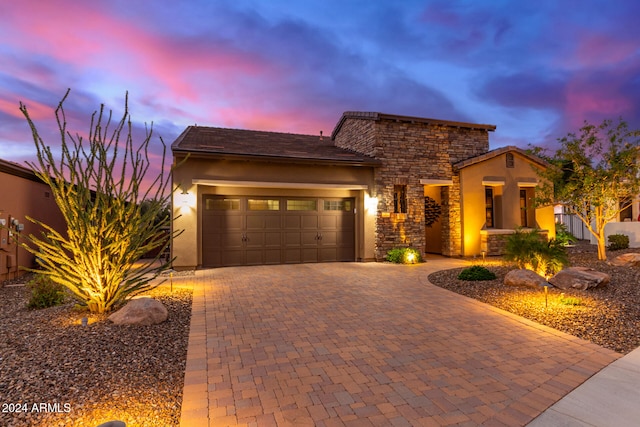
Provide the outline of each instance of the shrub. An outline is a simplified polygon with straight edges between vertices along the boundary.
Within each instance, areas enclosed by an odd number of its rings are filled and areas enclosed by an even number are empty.
[[[54,282],[47,276],[40,274],[31,279],[27,284],[31,291],[31,295],[29,300],[27,303],[27,307],[32,309],[45,308],[62,304],[65,298],[64,287],[58,283]]]
[[[559,300],[562,305],[577,306],[583,305],[582,301],[580,298],[574,297],[567,297],[563,292]]]
[[[420,254],[416,249],[410,248],[393,248],[387,252],[386,260],[390,262],[402,264],[410,264],[423,262],[422,258]]]
[[[476,266],[468,267],[461,271],[457,278],[460,280],[471,281],[491,280],[496,279],[496,275],[491,271],[486,268],[481,266],[475,265]]]
[[[625,249],[629,248],[629,236],[622,234],[616,234],[608,236],[609,247],[607,248],[610,250],[618,250]]]
[[[531,270],[543,276],[553,275],[569,264],[569,259],[564,245],[556,239],[552,239],[548,241],[540,234],[538,230],[525,231],[518,229],[514,234],[510,235],[506,238],[505,252],[504,258],[508,261],[514,262],[518,268]]]
[[[566,246],[573,243],[577,241],[577,238],[570,233],[567,228],[565,224],[560,223],[556,223],[556,236],[555,238],[561,245]]]

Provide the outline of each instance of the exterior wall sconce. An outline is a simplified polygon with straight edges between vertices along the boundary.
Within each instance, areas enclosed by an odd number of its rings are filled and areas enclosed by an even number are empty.
[[[181,213],[187,213],[191,208],[195,208],[196,202],[196,198],[194,192],[191,193],[184,188],[181,192],[176,194],[175,197],[176,206],[180,209]]]

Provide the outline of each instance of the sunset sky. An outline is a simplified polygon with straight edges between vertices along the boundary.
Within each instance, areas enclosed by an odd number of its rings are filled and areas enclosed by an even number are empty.
[[[27,106],[47,143],[55,148],[59,141],[52,112],[68,87],[72,90],[66,106],[71,131],[86,133],[91,113],[103,103],[121,117],[125,92],[129,92],[130,112],[137,129],[153,121],[154,132],[170,144],[190,124],[311,134],[330,134],[344,110],[371,111],[496,125],[498,130],[490,135],[491,149],[506,145],[549,145],[586,121],[599,122],[604,118],[625,118],[635,130],[640,127],[640,3],[636,0],[601,1],[597,0],[478,1],[434,0],[413,1],[329,0],[314,1],[258,0],[205,1],[125,0],[95,1],[36,0],[0,1],[0,158],[21,163],[34,158],[35,150],[27,123],[18,109],[20,100]]]

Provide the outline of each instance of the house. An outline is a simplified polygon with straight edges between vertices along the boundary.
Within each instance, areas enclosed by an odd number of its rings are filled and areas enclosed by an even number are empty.
[[[29,169],[15,163],[0,159],[0,282],[17,277],[24,273],[23,267],[30,268],[35,267],[35,257],[18,244],[24,241],[22,235],[32,234],[36,235],[42,230],[26,217],[30,217],[42,221],[57,230],[65,230],[65,222],[51,194],[49,187],[45,184]]]
[[[488,245],[507,228],[541,225],[553,236],[553,210],[530,209],[532,192],[537,182],[532,166],[542,165],[538,159],[513,146],[489,152],[489,134],[496,126],[369,112],[344,112],[330,136],[293,134],[196,126],[188,126],[172,145],[174,168],[173,227],[185,231],[173,240],[172,249],[175,269],[240,265],[341,261],[380,261],[393,247],[413,247],[424,253],[436,253],[448,256],[479,255],[482,250],[482,232],[497,229],[485,243],[487,253],[492,253]],[[494,191],[490,216],[486,188]],[[522,205],[527,215],[515,215]],[[518,189],[524,189],[524,203]]]

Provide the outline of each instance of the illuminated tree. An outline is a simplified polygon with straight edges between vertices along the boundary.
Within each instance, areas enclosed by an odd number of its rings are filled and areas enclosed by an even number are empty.
[[[159,175],[149,183],[142,184],[150,165],[148,148],[152,137],[152,126],[147,129],[146,136],[138,148],[134,147],[127,95],[123,118],[112,127],[112,111],[106,112],[103,104],[91,117],[88,139],[68,131],[63,104],[69,94],[68,90],[55,112],[61,140],[61,158],[55,161],[51,148],[44,143],[24,104],[20,103],[20,109],[28,121],[37,151],[37,163],[28,163],[39,178],[50,186],[52,194],[66,222],[66,234],[60,233],[42,222],[28,218],[45,229],[41,236],[28,235],[25,248],[37,257],[40,272],[69,289],[93,313],[105,313],[126,299],[151,288],[151,280],[170,267],[170,259],[159,262],[162,249],[154,259],[139,260],[143,255],[157,248],[165,249],[169,243],[165,230],[171,225],[169,215],[163,215],[171,195],[168,190],[170,178],[164,171],[165,145],[161,138],[163,152]]]
[[[621,212],[630,207],[637,198],[640,191],[640,175],[638,131],[630,131],[626,123],[621,120],[616,124],[609,120],[605,120],[597,127],[586,122],[577,134],[571,133],[559,140],[560,146],[553,157],[542,156],[554,166],[538,173],[549,181],[540,191],[542,203],[555,203],[564,206],[567,211],[580,219],[588,230],[597,239],[598,259],[606,260],[605,224],[616,220]],[[539,149],[536,154],[541,154]]]

